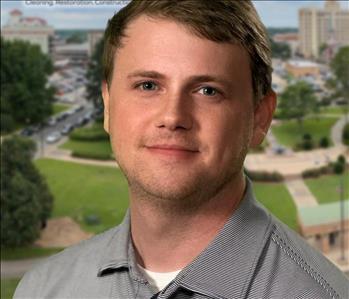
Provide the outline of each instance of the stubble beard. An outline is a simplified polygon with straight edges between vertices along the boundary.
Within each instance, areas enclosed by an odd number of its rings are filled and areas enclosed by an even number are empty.
[[[133,169],[127,169],[120,160],[118,161],[120,168],[126,177],[129,187],[131,196],[137,200],[141,200],[148,203],[156,208],[161,210],[165,213],[173,214],[180,213],[190,214],[196,211],[206,203],[218,195],[230,184],[239,179],[242,174],[243,163],[248,150],[247,146],[243,146],[236,156],[231,159],[230,163],[231,167],[226,169],[226,171],[214,176],[210,176],[206,173],[196,174],[191,175],[186,174],[187,180],[183,180],[175,186],[169,185],[167,181],[162,181],[156,173],[154,169],[149,170],[146,164],[142,161],[135,163]],[[168,170],[168,175],[178,175],[175,169],[176,165],[172,165]]]

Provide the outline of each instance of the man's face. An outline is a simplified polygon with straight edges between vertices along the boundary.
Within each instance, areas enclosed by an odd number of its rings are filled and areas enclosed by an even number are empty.
[[[236,45],[214,42],[195,36],[182,26],[170,21],[140,17],[129,24],[122,46],[115,55],[113,78],[109,90],[104,85],[103,94],[105,105],[105,128],[110,133],[112,146],[118,162],[128,179],[131,191],[148,196],[170,200],[182,200],[190,198],[208,198],[213,196],[228,184],[241,177],[241,169],[249,144],[256,145],[262,141],[261,131],[265,131],[271,121],[258,114],[265,113],[265,107],[255,109],[254,103],[248,54],[244,49]]]

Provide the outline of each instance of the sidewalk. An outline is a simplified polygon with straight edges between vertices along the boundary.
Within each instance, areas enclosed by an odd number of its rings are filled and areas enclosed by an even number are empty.
[[[341,146],[342,144],[342,132],[344,128],[344,127],[349,121],[349,114],[346,114],[341,117],[332,128],[331,131],[331,138],[335,146]]]
[[[13,261],[1,261],[1,277],[2,279],[9,278],[19,278],[23,276],[23,274],[43,260],[43,258],[38,258],[34,259],[17,260]]]
[[[291,180],[287,180],[286,179],[285,184],[289,192],[290,193],[297,208],[306,207],[313,207],[318,205],[318,203],[316,199],[310,191],[304,181],[301,177],[295,179]]]

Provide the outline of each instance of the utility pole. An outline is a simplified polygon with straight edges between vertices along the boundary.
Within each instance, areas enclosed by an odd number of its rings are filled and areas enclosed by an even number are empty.
[[[345,177],[344,175],[345,171],[341,174],[340,185],[340,213],[341,217],[340,221],[341,233],[341,256],[340,260],[344,262],[346,260],[345,253],[345,211],[344,192],[344,181]]]

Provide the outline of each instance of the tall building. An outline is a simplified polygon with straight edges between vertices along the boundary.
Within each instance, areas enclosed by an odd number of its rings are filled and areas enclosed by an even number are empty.
[[[45,20],[41,18],[35,17],[23,17],[22,12],[16,9],[10,12],[10,17],[8,22],[1,30],[1,36],[6,40],[11,40],[9,41],[17,40],[28,41],[29,43],[39,45],[43,53],[48,54],[50,51],[50,38],[54,35],[54,31],[53,27],[49,26]]]
[[[341,8],[339,2],[335,0],[326,0],[324,9],[320,9],[312,7],[306,8],[301,8],[299,11],[299,32],[300,52],[307,58],[319,58],[322,51],[327,51],[327,56],[333,56],[336,50],[341,47],[349,44],[349,10]]]
[[[88,32],[88,36],[89,50],[88,52],[89,56],[92,56],[96,46],[98,42],[102,39],[104,34],[104,30],[91,30]]]

